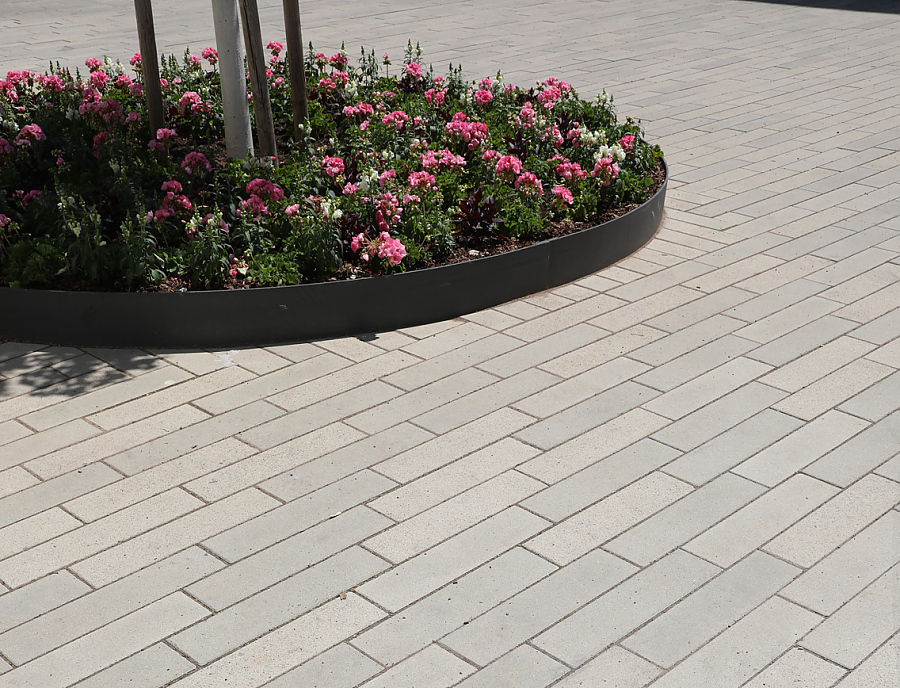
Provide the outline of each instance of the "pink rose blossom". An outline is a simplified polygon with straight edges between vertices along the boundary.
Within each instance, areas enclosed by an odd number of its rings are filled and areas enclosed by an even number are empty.
[[[203,171],[210,172],[212,168],[207,158],[204,154],[197,152],[189,152],[180,166],[189,174],[199,174]]]
[[[266,49],[271,51],[275,56],[279,55],[283,51],[284,47],[282,43],[275,41],[271,41],[267,44]]]
[[[554,195],[554,200],[559,202],[560,204],[565,203],[572,206],[574,198],[570,190],[563,186],[556,185],[552,187],[552,192]]]
[[[436,187],[436,178],[431,174],[425,171],[423,171],[410,173],[408,180],[410,187],[420,189],[425,191]]]
[[[156,138],[160,141],[167,141],[177,137],[177,134],[175,130],[166,128],[160,128],[157,132]]]
[[[335,178],[343,174],[345,169],[344,161],[339,157],[326,156],[322,163],[325,168],[325,171],[328,176]]]
[[[85,60],[85,64],[92,72],[100,68],[103,63],[99,60],[95,58],[89,58]]]
[[[399,131],[401,131],[409,120],[409,116],[404,112],[400,110],[396,110],[382,117],[382,123],[389,126],[392,125]]]
[[[300,210],[301,208],[300,204],[294,204],[289,206],[285,209],[285,213],[288,217],[292,217],[300,214]]]
[[[478,90],[474,95],[475,102],[479,105],[484,106],[490,103],[493,99],[493,95],[491,91],[485,90]]]
[[[411,62],[406,68],[406,73],[414,80],[418,81],[422,76],[422,67],[416,62]]]
[[[211,47],[207,47],[203,49],[201,54],[202,58],[207,60],[211,66],[217,64],[218,54],[217,50]]]
[[[623,136],[620,140],[620,144],[625,151],[629,151],[633,150],[635,137],[631,134]]]
[[[29,147],[34,142],[42,141],[46,140],[46,136],[38,124],[28,124],[22,127],[15,140],[15,144],[20,147]]]
[[[523,166],[521,161],[515,156],[507,155],[500,158],[495,166],[495,173],[505,181],[512,182],[522,172]]]

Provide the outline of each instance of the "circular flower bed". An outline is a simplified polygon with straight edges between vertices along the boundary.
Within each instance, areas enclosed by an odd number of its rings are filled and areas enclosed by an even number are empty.
[[[330,56],[310,50],[306,62],[310,117],[300,142],[294,142],[289,80],[282,44],[272,42],[268,75],[281,160],[228,160],[224,153],[224,128],[216,50],[162,60],[160,72],[168,126],[151,133],[144,110],[141,55],[132,56],[130,73],[119,63],[88,59],[85,74],[57,68],[50,73],[11,72],[0,83],[0,286],[91,291],[156,291],[232,289],[298,284],[413,270],[495,253],[590,226],[622,214],[644,202],[664,179],[661,150],[644,142],[638,121],[618,122],[610,95],[582,101],[569,83],[551,77],[526,90],[504,83],[502,75],[467,83],[457,67],[440,76],[422,65],[420,49],[409,46],[401,65],[363,51],[356,67],[343,51]]]

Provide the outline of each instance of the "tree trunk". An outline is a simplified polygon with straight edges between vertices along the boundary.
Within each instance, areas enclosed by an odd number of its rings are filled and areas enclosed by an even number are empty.
[[[165,120],[159,74],[159,64],[156,43],[151,0],[134,0],[144,83],[143,87],[148,112],[149,124],[154,138],[158,129],[165,127]]]
[[[301,140],[300,125],[306,123],[308,119],[308,109],[306,85],[304,50],[303,46],[299,0],[283,0],[288,62],[291,82],[294,126],[293,134],[295,141]]]
[[[253,151],[253,144],[244,65],[244,56],[238,12],[237,0],[212,0],[212,4],[220,74],[226,136],[226,151],[229,158],[244,158]]]
[[[246,44],[253,95],[254,109],[261,156],[274,157],[277,165],[277,152],[273,118],[266,71],[266,64],[262,39],[257,0],[239,0]]]

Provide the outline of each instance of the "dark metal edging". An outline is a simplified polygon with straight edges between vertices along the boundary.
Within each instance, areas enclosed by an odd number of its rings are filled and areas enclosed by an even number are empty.
[[[668,178],[668,167],[664,183],[648,201],[630,212],[600,225],[502,254],[435,268],[355,280],[231,291],[152,293],[78,292],[0,288],[0,339],[73,346],[159,348],[214,348],[259,345],[381,332],[454,318],[574,281],[611,265],[635,252],[653,237],[661,224]]]

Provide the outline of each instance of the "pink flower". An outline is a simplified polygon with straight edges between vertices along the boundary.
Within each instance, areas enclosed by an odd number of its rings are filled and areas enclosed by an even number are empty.
[[[178,108],[181,115],[185,114],[189,107],[192,113],[198,112],[202,105],[202,99],[197,92],[189,91],[184,93],[178,101]]]
[[[505,181],[512,182],[522,172],[523,166],[521,161],[515,156],[507,155],[500,158],[495,166],[495,173]]]
[[[579,163],[574,163],[564,159],[556,168],[556,172],[568,182],[579,181],[585,179],[589,173],[582,169]]]
[[[60,77],[56,75],[40,75],[37,80],[45,90],[50,91],[61,92],[65,89],[65,85]]]
[[[208,172],[212,170],[211,165],[204,154],[197,152],[189,152],[180,166],[189,174],[197,173],[198,174],[205,170]]]
[[[141,84],[136,82],[132,82],[128,87],[129,91],[133,96],[140,97],[143,95],[143,88]]]
[[[203,49],[201,54],[202,58],[207,60],[209,64],[214,66],[217,62],[218,54],[217,50],[211,47],[207,47]]]
[[[328,63],[336,67],[342,67],[348,64],[348,58],[342,53],[340,52],[333,55],[328,58]]]
[[[41,190],[33,190],[22,196],[20,200],[22,204],[23,208],[27,208],[30,203],[35,200],[39,200],[42,194]],[[19,191],[18,194],[20,194],[23,192]]]
[[[435,76],[433,80],[434,85],[439,88],[443,83],[445,79],[444,77],[439,75],[440,76]]]
[[[125,122],[129,124],[141,121],[141,114],[137,112],[133,111],[127,115]]]
[[[28,124],[23,126],[15,140],[15,144],[20,147],[29,147],[34,142],[42,141],[46,140],[46,136],[37,124]]]
[[[554,195],[554,200],[559,202],[560,206],[563,202],[572,205],[574,199],[572,193],[566,187],[557,185],[552,187],[552,192]]]
[[[92,72],[100,68],[103,63],[99,60],[95,58],[89,58],[85,60],[85,64]]]
[[[379,185],[382,189],[388,181],[392,179],[396,178],[396,174],[395,170],[391,169],[381,173],[379,176]]]
[[[462,112],[457,112],[450,121],[445,126],[445,131],[453,138],[467,142],[469,150],[473,150],[483,142],[487,135],[487,125],[483,123],[467,121],[467,115]]]
[[[629,151],[633,150],[635,137],[631,134],[623,136],[620,140],[620,144],[625,151]]]
[[[529,128],[533,126],[535,115],[536,114],[530,102],[527,102],[521,109],[518,116],[516,118],[517,125],[523,128]]]
[[[543,191],[541,181],[533,173],[525,172],[516,179],[514,186],[516,190],[522,190],[524,193],[529,194],[536,191],[538,195],[542,195]]]
[[[411,187],[415,189],[417,188],[426,191],[435,187],[437,181],[433,175],[425,171],[420,172],[411,172],[408,178],[408,182]]]
[[[603,186],[609,186],[615,178],[619,176],[619,163],[612,161],[612,158],[600,158],[590,175],[599,179]]]
[[[14,151],[14,149],[7,139],[3,138],[0,138],[0,153],[7,154],[12,154]]]
[[[266,48],[271,51],[275,56],[279,55],[283,51],[284,47],[280,42],[271,41],[267,44]]]
[[[163,90],[164,90],[168,89],[170,84],[169,84],[168,80],[164,78],[160,78],[160,85]]]
[[[422,76],[422,67],[416,62],[411,62],[406,68],[406,73],[414,80],[418,81]]]
[[[148,144],[148,148],[161,152],[165,150],[164,144],[160,142],[156,139],[152,139]]]
[[[348,182],[343,188],[342,191],[343,195],[353,195],[359,190],[358,186]]]
[[[352,238],[350,246],[352,251],[355,253],[358,252],[365,242],[365,236],[361,233]]]
[[[390,65],[391,61],[388,53],[384,53],[382,57],[383,64],[386,65]]]
[[[482,79],[479,83],[479,89],[490,90],[492,87],[493,83],[490,78],[487,77]]]
[[[328,176],[335,178],[343,174],[345,169],[344,161],[339,157],[326,156],[322,163],[325,168],[325,171]]]
[[[268,209],[262,198],[254,194],[253,194],[246,200],[242,201],[241,206],[242,211],[246,211],[255,216],[259,217],[268,213]]]
[[[301,208],[300,204],[294,204],[289,206],[285,209],[285,213],[288,217],[292,217],[300,214],[300,210]]]
[[[396,127],[397,131],[401,131],[409,120],[409,116],[404,112],[400,110],[396,110],[382,117],[382,123],[389,126],[392,125]]]
[[[176,180],[169,180],[171,181],[164,182],[161,188],[162,191],[169,193],[180,194],[183,189],[181,183]]]
[[[130,59],[130,64],[136,69],[140,69],[142,65],[142,58],[140,53],[135,53]]]
[[[109,79],[109,75],[100,70],[92,72],[89,78],[90,85],[98,90],[102,91],[105,87]]]
[[[99,153],[106,144],[112,142],[112,138],[108,132],[102,131],[95,135],[93,139],[93,153],[95,157],[99,157]]]
[[[489,104],[493,99],[493,95],[491,91],[485,90],[479,90],[474,94],[474,98],[477,104],[483,106]]]
[[[388,232],[383,231],[379,235],[379,244],[378,257],[387,259],[391,265],[399,265],[402,260],[407,254],[405,247],[399,239],[391,238]]]
[[[118,88],[127,88],[133,83],[130,77],[126,75],[121,75],[116,79],[115,86]]]
[[[270,181],[264,179],[256,178],[247,184],[246,188],[247,194],[255,195],[273,202],[278,202],[284,199],[284,193],[282,189]]]
[[[166,128],[161,128],[157,130],[156,138],[160,141],[167,141],[177,137],[177,134],[175,130]]]
[[[6,215],[0,214],[0,229],[2,229],[6,227],[11,221],[10,220]]]
[[[482,155],[482,160],[489,161],[495,158],[499,157],[500,154],[494,150],[486,150]]]

